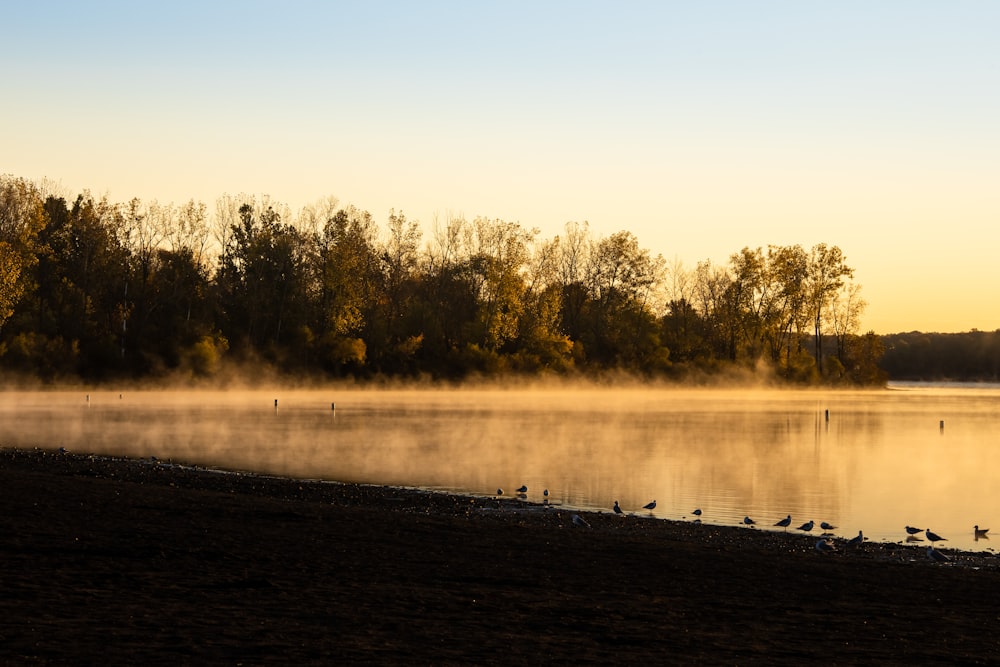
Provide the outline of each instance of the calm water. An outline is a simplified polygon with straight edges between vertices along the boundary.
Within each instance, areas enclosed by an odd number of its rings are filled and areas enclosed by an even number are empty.
[[[990,540],[974,540],[972,524],[995,528],[1000,545],[1000,500],[994,486],[1000,467],[1000,387],[897,385],[882,391],[827,391],[600,389],[549,391],[509,390],[369,390],[214,392],[4,392],[0,395],[0,446],[66,448],[76,452],[147,457],[300,477],[429,488],[483,495],[528,485],[527,499],[540,502],[547,487],[551,504],[608,511],[617,498],[625,510],[645,517],[687,519],[698,506],[706,523],[737,524],[748,514],[766,529],[789,513],[795,527],[809,519],[834,523],[837,535],[854,536],[860,528],[872,541],[902,541],[906,524],[929,528],[949,539],[943,546],[981,550],[990,548]],[[658,504],[652,515],[640,507],[654,498]]]

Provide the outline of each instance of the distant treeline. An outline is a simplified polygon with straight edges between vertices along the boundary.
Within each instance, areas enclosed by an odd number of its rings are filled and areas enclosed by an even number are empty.
[[[437,222],[426,239],[419,224],[394,211],[380,228],[366,212],[327,199],[294,214],[266,197],[222,196],[211,214],[204,203],[112,202],[83,192],[70,201],[20,177],[0,178],[0,370],[8,376],[96,381],[124,378],[211,377],[237,367],[272,370],[291,377],[456,379],[514,374],[604,376],[617,373],[662,378],[709,377],[734,372],[801,383],[876,384],[883,382],[881,338],[872,333],[858,335],[858,321],[865,304],[842,251],[836,246],[744,248],[719,267],[706,260],[690,270],[643,249],[630,231],[596,239],[586,223],[568,223],[562,236],[543,240],[536,231],[502,220],[451,218]]]
[[[932,333],[910,332],[882,336],[885,352],[881,364],[891,379],[915,381],[979,381],[1000,382],[1000,330],[989,332],[975,330],[967,333]]]

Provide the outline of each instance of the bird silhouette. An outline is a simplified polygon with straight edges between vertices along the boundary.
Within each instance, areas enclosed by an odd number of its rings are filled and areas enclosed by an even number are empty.
[[[527,485],[523,485],[517,489],[517,492],[522,494],[527,493],[528,489]]]
[[[786,530],[789,525],[790,527],[791,520],[791,516],[789,515],[774,524],[774,526],[782,527]]]
[[[833,530],[837,528],[837,526],[831,524],[825,521],[823,521],[820,525],[823,530]]]
[[[929,529],[925,529],[925,534],[928,540],[930,540],[933,544],[937,541],[947,541],[947,539],[942,537],[939,535],[933,532]]]
[[[822,538],[815,543],[815,549],[820,552],[823,553],[835,551],[837,550],[835,545],[833,541],[827,538]]]
[[[803,531],[808,532],[812,530],[814,526],[814,521],[811,520],[799,526],[798,529]]]
[[[502,488],[498,488],[496,494],[498,496],[502,496],[503,494],[504,493]]]
[[[847,546],[850,548],[857,548],[863,545],[864,538],[861,530],[860,529],[858,535],[847,542]]]
[[[590,524],[587,521],[577,514],[573,514],[571,517],[572,522],[574,526],[585,528],[591,528]]]
[[[695,516],[700,516],[702,515],[702,511],[699,507],[692,512]]]
[[[656,500],[654,500],[650,502],[643,506],[643,508],[652,511],[656,506]]]
[[[923,529],[918,528],[907,525],[905,529],[908,534],[912,536],[923,532]]]
[[[615,514],[621,515],[623,512],[621,508],[620,509],[619,501],[615,500],[613,510]]]
[[[751,526],[755,525],[756,522],[751,518],[749,516],[745,516],[742,522],[746,525]]]
[[[947,562],[951,561],[951,558],[936,549],[932,546],[928,546],[926,551],[928,558],[937,562]]]
[[[981,539],[988,539],[987,534],[989,530],[988,528],[980,529],[978,525],[974,525],[974,536],[976,540]]]

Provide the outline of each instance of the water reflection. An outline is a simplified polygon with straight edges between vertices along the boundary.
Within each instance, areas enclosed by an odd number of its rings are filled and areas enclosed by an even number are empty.
[[[143,456],[292,476],[432,488],[486,495],[527,485],[526,498],[541,503],[546,488],[550,504],[609,511],[617,499],[626,513],[685,520],[697,506],[705,523],[741,524],[744,516],[755,517],[758,529],[780,530],[773,524],[790,514],[792,529],[808,522],[836,524],[835,534],[851,537],[861,530],[872,540],[904,541],[906,525],[930,526],[948,540],[937,545],[981,550],[989,546],[972,525],[988,525],[1000,512],[990,487],[999,456],[995,441],[1000,410],[1000,389],[903,387],[888,390],[852,392],[595,389],[555,391],[475,390],[185,393],[181,392],[93,393],[88,402],[80,392],[3,393],[0,444]],[[654,509],[642,509],[653,498],[658,499]]]

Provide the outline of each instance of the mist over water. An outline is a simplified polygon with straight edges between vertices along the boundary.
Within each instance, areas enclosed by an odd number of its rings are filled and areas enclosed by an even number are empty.
[[[871,540],[896,542],[905,538],[904,525],[929,527],[949,540],[944,546],[980,550],[990,548],[990,541],[974,540],[972,524],[989,528],[994,521],[1000,541],[1000,501],[992,490],[999,461],[1000,388],[897,386],[887,390],[847,391],[599,388],[544,390],[523,389],[164,391],[106,392],[0,392],[0,446],[66,448],[74,452],[131,456],[305,478],[429,488],[478,495],[494,495],[499,487],[512,497],[520,484],[528,485],[527,499],[541,503],[547,487],[551,505],[608,511],[616,499],[627,512],[642,517],[685,519],[699,506],[705,523],[737,524],[748,514],[764,529],[791,513],[793,528],[809,520],[832,522],[838,535],[853,536],[861,529]],[[654,498],[658,507],[651,513],[640,507]]]

